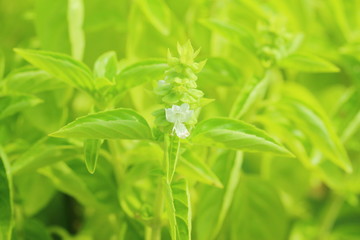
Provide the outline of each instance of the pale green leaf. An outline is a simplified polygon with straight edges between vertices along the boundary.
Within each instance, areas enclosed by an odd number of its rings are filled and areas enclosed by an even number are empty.
[[[10,240],[11,236],[13,221],[13,213],[12,186],[9,171],[8,161],[1,147],[0,149],[0,197],[0,239],[6,240]]]
[[[33,172],[38,169],[55,163],[61,161],[65,161],[73,158],[79,156],[81,152],[79,151],[77,146],[71,145],[61,139],[48,138],[42,139],[35,143],[26,151],[17,158],[12,162],[11,170],[14,175],[21,174],[25,174],[31,172]]]
[[[212,118],[199,123],[192,132],[191,139],[193,143],[202,145],[240,150],[252,152],[269,152],[282,155],[292,155],[288,150],[278,143],[262,130],[242,121],[225,118]]]
[[[9,74],[4,80],[4,84],[6,91],[13,92],[19,92],[28,94],[33,93],[31,94],[62,88],[66,86],[66,85],[53,77],[45,71],[36,69],[31,67],[27,67],[25,68],[21,68],[14,71]]]
[[[232,118],[239,119],[249,111],[251,110],[251,109],[257,101],[263,97],[267,88],[269,80],[267,75],[262,79],[261,80],[254,78],[248,83],[243,87],[234,103],[230,113],[230,117]]]
[[[49,73],[60,80],[61,80],[72,86],[91,92],[94,88],[94,82],[93,78],[92,73],[88,67],[82,63],[74,59],[67,55],[62,54],[53,52],[49,52],[37,50],[23,49],[15,49],[15,52],[19,54],[29,62],[35,66]]]
[[[166,150],[167,152],[167,181],[171,183],[176,169],[179,157],[180,147],[180,140],[177,136],[173,135],[174,136],[167,137],[165,137],[169,139],[166,139],[166,145],[168,146]]]
[[[113,51],[108,51],[110,52],[106,52],[100,56],[98,58],[95,63],[94,68],[94,74],[96,78],[102,78],[104,77],[111,81],[113,81],[117,73],[117,57],[115,52]]]
[[[148,81],[155,80],[160,80],[160,78],[164,73],[164,71],[168,69],[168,65],[166,61],[158,60],[148,60],[133,64],[124,68],[120,72],[116,77],[116,81],[117,87],[120,91],[124,91],[131,88],[142,84]]]
[[[84,52],[85,44],[85,35],[83,30],[84,12],[84,7],[83,0],[68,0],[67,19],[69,32],[69,36],[71,45],[71,49],[72,55],[75,59],[80,60],[82,60]]]
[[[292,70],[296,70],[304,72],[339,72],[340,70],[339,68],[332,63],[322,58],[315,55],[309,54],[300,53],[296,53],[289,56],[280,62],[279,64],[281,67],[288,68]]]
[[[242,27],[238,25],[233,23],[229,23],[215,19],[210,19],[208,20],[203,20],[201,23],[214,32],[219,34],[239,48],[243,48],[244,47],[251,51],[255,51],[254,45],[255,41],[253,37],[247,30]]]
[[[237,150],[236,154],[230,174],[229,178],[226,185],[225,190],[223,197],[219,214],[215,227],[213,230],[212,235],[212,239],[216,239],[223,226],[224,222],[225,219],[233,202],[234,196],[238,185],[240,180],[240,172],[243,161],[243,153]]]
[[[213,57],[207,59],[206,64],[202,71],[199,74],[199,82],[202,82],[204,84],[212,84],[216,85],[221,84],[221,85],[230,86],[238,84],[242,80],[241,78],[243,77],[241,73],[236,66],[231,63],[223,58]]]
[[[313,96],[304,88],[298,85],[293,84],[289,84],[285,90],[286,92],[286,99],[281,106],[282,109],[289,118],[307,135],[312,143],[317,147],[322,150],[323,154],[340,167],[346,171],[351,172],[352,168],[351,163],[343,146],[333,127],[333,126],[327,115]]]
[[[184,153],[180,159],[177,169],[178,172],[189,179],[192,179],[206,184],[220,188],[224,186],[214,172],[210,169],[208,165],[189,151],[188,151]]]
[[[257,177],[248,177],[244,176],[240,182],[231,208],[229,212],[229,221],[225,229],[230,231],[230,237],[227,239],[260,239],[264,240],[285,239],[287,228],[287,218],[285,210],[283,206],[276,188],[269,183]],[[231,219],[236,219],[236,221],[231,221]]]
[[[95,172],[96,167],[99,153],[100,147],[103,141],[104,140],[98,139],[86,139],[84,142],[84,143],[85,163],[88,171],[92,174]]]
[[[149,20],[154,27],[164,35],[169,35],[171,30],[171,12],[167,5],[165,1],[161,0],[136,0],[136,2],[140,8]]]
[[[187,183],[185,179],[181,179],[170,184],[165,181],[165,185],[166,203],[169,220],[170,226],[170,231],[172,240],[191,240],[191,218],[192,218],[190,197],[189,188]]]
[[[31,95],[23,95],[18,94],[14,95],[4,95],[0,96],[0,108],[1,110],[0,115],[0,119],[10,116],[16,113],[27,109],[28,108],[32,107],[42,102],[41,99]]]
[[[67,138],[96,139],[148,139],[152,138],[151,130],[148,124],[144,118],[134,111],[130,109],[119,108],[119,109],[110,110],[81,117],[68,124],[56,132],[51,134],[51,136]]]

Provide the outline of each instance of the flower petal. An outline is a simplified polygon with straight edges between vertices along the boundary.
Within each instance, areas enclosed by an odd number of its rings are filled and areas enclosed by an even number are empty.
[[[187,129],[185,125],[183,123],[177,122],[176,122],[174,126],[175,132],[178,137],[183,139],[189,136],[190,134]]]

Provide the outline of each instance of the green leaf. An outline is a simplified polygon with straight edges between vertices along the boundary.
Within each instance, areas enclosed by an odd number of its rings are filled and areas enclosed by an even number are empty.
[[[331,122],[327,115],[313,96],[304,88],[295,84],[290,84],[285,88],[286,96],[282,105],[280,106],[286,116],[292,120],[309,138],[312,143],[322,151],[324,155],[328,157],[334,163],[348,172],[351,172],[352,168],[351,163],[343,146],[333,127]]]
[[[224,186],[214,172],[210,169],[208,165],[189,151],[186,151],[182,156],[180,159],[177,169],[177,170],[181,175],[187,177],[185,178],[191,179],[220,188]]]
[[[10,240],[11,238],[12,227],[13,215],[12,190],[11,180],[9,173],[9,168],[6,156],[2,149],[0,147],[0,197],[0,239],[6,240]]]
[[[154,27],[164,35],[168,35],[170,34],[171,22],[171,12],[167,5],[165,1],[161,0],[136,0],[136,2],[145,15],[149,20]]]
[[[341,141],[345,142],[353,136],[360,127],[360,91],[354,88],[351,88],[343,95],[339,102],[335,116],[335,121],[337,126],[338,132],[341,137]]]
[[[104,140],[96,139],[86,139],[84,142],[85,164],[86,163],[87,170],[92,174],[95,172],[96,167],[99,153],[100,147],[103,141]]]
[[[70,39],[72,56],[76,59],[78,60],[82,60],[85,46],[85,37],[83,29],[84,13],[84,7],[83,0],[68,0],[67,19],[68,20],[69,36]]]
[[[14,239],[18,239],[35,240],[52,240],[52,238],[45,225],[41,222],[35,219],[27,219],[23,221],[21,225],[17,226],[15,230]],[[23,237],[26,236],[25,238]]]
[[[276,188],[267,182],[257,177],[248,177],[244,176],[240,182],[231,208],[229,212],[229,220],[224,230],[230,231],[230,236],[226,239],[260,239],[264,240],[285,239],[287,228],[287,216],[277,191]]]
[[[55,187],[61,191],[74,197],[80,202],[85,205],[98,206],[98,203],[86,184],[68,165],[63,162],[59,162],[51,166],[42,168],[37,171],[50,179],[53,183]]]
[[[33,172],[40,168],[53,164],[60,161],[65,161],[80,156],[80,151],[77,151],[78,147],[70,144],[61,139],[57,139],[45,137],[32,145],[33,146],[26,151],[13,161],[11,168],[13,174],[16,175],[24,174]]]
[[[192,132],[191,139],[193,143],[202,145],[233,149],[251,152],[269,152],[282,155],[292,155],[289,151],[275,141],[262,130],[242,121],[225,118],[212,118],[199,123]]]
[[[28,172],[25,174],[18,175],[14,177],[14,183],[17,188],[17,195],[21,200],[23,212],[28,216],[33,216],[46,207],[53,198],[56,193],[56,190],[53,185],[49,179],[40,174],[35,171],[31,172]]]
[[[281,67],[288,68],[292,70],[296,70],[306,72],[339,72],[340,70],[339,68],[332,63],[324,59],[314,55],[301,53],[297,53],[299,54],[293,54],[289,56],[280,62],[279,64]]]
[[[216,19],[208,19],[210,20],[205,20],[201,21],[201,23],[214,32],[219,34],[223,36],[224,38],[228,40],[236,46],[240,48],[245,47],[250,51],[254,51],[255,49],[254,45],[255,41],[253,37],[247,30],[240,26],[236,24],[231,23],[227,23]]]
[[[172,240],[177,240],[175,239],[184,240],[191,240],[191,221],[192,215],[191,210],[190,195],[188,185],[185,179],[180,179],[179,181],[171,183],[171,185],[165,182],[166,203],[170,226],[170,232]]]
[[[267,88],[269,80],[268,75],[266,75],[264,79],[259,80],[255,78],[253,79],[247,84],[243,87],[234,103],[230,113],[230,117],[233,118],[238,119],[245,115],[253,106],[257,101],[263,97]]]
[[[74,59],[67,55],[62,54],[53,52],[49,52],[37,50],[23,49],[15,49],[15,52],[19,54],[29,62],[35,66],[49,73],[60,80],[61,80],[74,87],[85,90],[91,92],[94,88],[94,82],[91,71],[87,66],[80,62]]]
[[[202,82],[206,86],[209,84],[213,84],[217,86],[219,85],[232,86],[238,84],[243,76],[236,66],[231,63],[224,58],[213,57],[207,59],[205,67],[203,69],[199,74],[199,82]]]
[[[24,67],[26,68],[21,68],[14,71],[9,74],[4,81],[4,84],[6,91],[13,92],[19,92],[28,94],[30,93],[32,94],[41,92],[48,91],[65,87],[65,84],[56,79],[46,72],[45,71],[36,69],[32,67]]]
[[[117,72],[117,59],[116,52],[112,51],[108,51],[110,52],[106,52],[100,56],[98,58],[95,63],[94,68],[94,74],[96,78],[101,78],[105,77],[111,81],[113,81],[116,76]]]
[[[173,135],[175,136],[169,136],[171,137],[166,136],[166,145],[168,146],[166,150],[167,152],[167,181],[171,183],[176,169],[179,157],[180,147],[180,140],[177,136]]]
[[[0,96],[0,108],[1,110],[0,115],[0,119],[10,116],[16,113],[27,109],[28,108],[32,107],[42,102],[41,99],[38,98],[34,96],[28,95],[22,95],[19,94],[15,95],[6,95]]]
[[[116,77],[117,87],[121,92],[126,90],[142,84],[148,81],[154,80],[158,80],[164,73],[164,71],[168,69],[168,65],[166,61],[160,60],[148,60],[133,64],[124,68],[120,72]]]
[[[79,118],[65,126],[56,132],[51,134],[51,136],[67,138],[96,139],[148,139],[152,138],[151,130],[148,124],[144,118],[134,111],[130,109],[119,108],[119,109],[110,110],[93,114],[91,114]]]
[[[215,227],[213,230],[212,235],[212,239],[216,239],[223,226],[224,222],[224,221],[228,213],[232,203],[240,178],[240,172],[243,161],[243,153],[239,151],[237,151],[232,168],[231,169],[230,175],[228,180],[226,186],[223,197],[219,214]]]

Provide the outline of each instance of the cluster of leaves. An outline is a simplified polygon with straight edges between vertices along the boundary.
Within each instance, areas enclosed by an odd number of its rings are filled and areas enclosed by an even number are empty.
[[[162,239],[235,240],[312,239],[350,240],[360,238],[360,208],[358,203],[360,190],[360,65],[359,36],[360,28],[359,1],[315,0],[244,1],[110,0],[106,1],[58,0],[15,0],[0,2],[0,138],[0,240],[19,239],[62,239],[66,240],[95,239],[157,240]],[[159,137],[153,111],[188,102],[197,111],[198,123],[194,122],[188,138],[180,139],[165,133],[163,137]],[[201,47],[201,53],[194,52],[188,43],[179,48],[180,58],[166,57],[168,49],[175,50],[177,42],[185,43],[189,38],[195,47]],[[172,90],[180,86],[195,93],[195,100]],[[159,89],[158,81],[167,78],[171,83],[171,89]],[[207,98],[216,100],[200,109],[202,94]],[[194,57],[198,55],[207,62],[194,63]],[[164,105],[159,105],[160,94]]]

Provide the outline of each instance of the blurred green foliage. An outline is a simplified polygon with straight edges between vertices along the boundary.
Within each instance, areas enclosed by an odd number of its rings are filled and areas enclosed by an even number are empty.
[[[42,240],[53,239],[76,240],[98,239],[141,240],[177,239],[212,240],[360,240],[360,26],[360,0],[191,0],[0,0],[0,240]],[[189,124],[190,137],[182,140],[168,134],[158,123],[166,122],[161,98],[154,93],[158,82],[179,69],[169,71],[168,50],[175,55],[178,43],[186,45],[189,39],[195,49],[202,48],[196,60],[204,65],[202,71],[191,76],[192,87],[205,97],[194,104],[198,124]],[[182,74],[191,63],[180,63],[180,86],[187,78]]]

